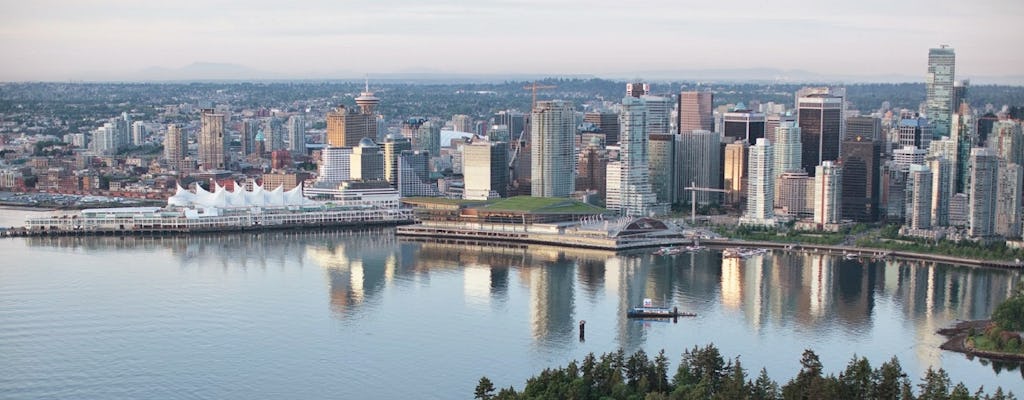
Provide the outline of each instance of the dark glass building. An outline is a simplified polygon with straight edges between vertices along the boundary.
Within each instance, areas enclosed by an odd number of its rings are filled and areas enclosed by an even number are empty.
[[[879,205],[880,193],[879,176],[881,152],[881,142],[865,136],[853,136],[843,144],[841,161],[843,166],[842,184],[842,218],[860,222],[876,222],[879,218]]]
[[[822,161],[837,161],[839,156],[843,122],[843,98],[826,94],[812,94],[798,99],[798,124],[801,129],[802,155],[802,167],[810,176],[814,176],[816,166],[820,165]]]

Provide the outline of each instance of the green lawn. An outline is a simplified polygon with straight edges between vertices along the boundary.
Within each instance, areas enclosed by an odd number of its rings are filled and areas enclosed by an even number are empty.
[[[522,196],[518,196],[510,198],[496,200],[484,206],[487,210],[502,211],[525,211],[541,213],[599,213],[606,212],[606,209],[570,199],[562,198],[553,198]]]

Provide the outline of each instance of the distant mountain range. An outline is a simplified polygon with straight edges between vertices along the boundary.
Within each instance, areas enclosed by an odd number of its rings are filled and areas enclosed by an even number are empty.
[[[452,82],[480,83],[510,81],[526,81],[549,78],[577,78],[581,79],[598,78],[625,80],[642,79],[646,81],[712,81],[778,83],[820,82],[825,83],[878,83],[923,82],[923,73],[919,76],[893,74],[871,75],[841,75],[825,74],[803,70],[787,70],[770,68],[657,70],[602,74],[554,74],[494,73],[488,74],[454,73],[425,68],[386,73],[362,73],[344,70],[334,71],[283,73],[264,71],[233,63],[196,62],[179,68],[152,67],[131,73],[116,74],[112,73],[94,73],[84,74],[77,80],[96,81],[232,81],[255,80],[361,80],[366,76],[376,81],[408,82],[413,83]],[[974,84],[1024,85],[1024,75],[1009,76],[985,76],[969,77]]]

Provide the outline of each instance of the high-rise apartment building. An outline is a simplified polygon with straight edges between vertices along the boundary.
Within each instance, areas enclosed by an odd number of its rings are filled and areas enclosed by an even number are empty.
[[[955,53],[953,48],[944,45],[939,48],[929,49],[928,58],[928,68],[925,80],[926,88],[926,109],[927,117],[933,122],[935,135],[939,137],[949,135],[950,129],[951,114],[958,105],[954,103]]]
[[[270,116],[264,122],[263,134],[265,143],[265,151],[270,152],[285,149],[284,138],[284,134],[281,120],[274,116]]]
[[[994,122],[992,130],[987,142],[987,147],[993,149],[1003,162],[1018,164],[1024,164],[1024,132],[1021,128],[1021,124],[1018,121],[1006,120]]]
[[[599,138],[593,137],[587,146],[582,149],[578,158],[577,171],[576,189],[582,191],[594,191],[597,198],[604,199],[606,194],[606,189],[607,169],[608,159],[607,152],[602,145]]]
[[[179,170],[182,168],[182,162],[187,155],[188,145],[187,137],[179,128],[176,124],[169,124],[164,139],[164,157],[168,164],[172,169]]]
[[[227,149],[228,139],[224,132],[224,115],[211,109],[206,109],[202,111],[201,122],[201,129],[198,141],[198,157],[203,170],[221,170],[226,169],[228,158]]]
[[[841,188],[842,170],[841,166],[831,161],[826,160],[816,167],[816,172],[814,178],[814,222],[820,226],[839,223],[841,218],[841,201],[842,195]]]
[[[799,170],[803,170],[802,157],[802,145],[801,140],[802,136],[800,128],[795,121],[782,121],[780,125],[775,129],[774,133],[775,141],[771,141],[774,153],[773,180],[777,179],[784,173]]]
[[[463,147],[464,179],[464,185],[463,199],[486,200],[497,197],[508,197],[509,176],[508,161],[508,149],[507,142],[492,142],[484,140],[475,140]]]
[[[955,175],[955,193],[966,193],[968,184],[970,152],[972,148],[978,146],[980,143],[977,138],[977,123],[968,105],[964,103],[960,107],[957,113],[952,116],[951,127],[951,139],[956,142],[956,156],[954,161]]]
[[[645,100],[627,96],[622,100],[622,110],[619,117],[621,128],[619,159],[609,163],[607,168],[606,207],[611,210],[627,216],[644,216],[651,212],[655,204],[656,199],[649,180],[647,118],[648,114]]]
[[[968,215],[969,220],[968,235],[974,238],[987,238],[995,236],[996,197],[998,180],[999,160],[995,152],[987,148],[975,148],[971,150],[970,167],[970,179]]]
[[[695,130],[714,131],[713,100],[713,94],[710,92],[696,91],[685,91],[680,93],[678,100],[678,133],[687,133]]]
[[[672,133],[671,126],[671,117],[674,106],[674,101],[669,97],[665,97],[648,95],[644,95],[640,98],[645,101],[648,117],[647,130],[649,134],[668,134]]]
[[[830,94],[821,94],[817,93],[798,98],[798,124],[801,130],[802,156],[802,167],[813,176],[816,172],[816,167],[824,161],[836,161],[839,156],[844,123],[844,98]]]
[[[571,102],[558,100],[538,101],[531,115],[531,134],[530,138],[531,154],[531,195],[535,197],[567,197],[575,190],[574,143],[576,127],[575,111]]]
[[[905,215],[906,225],[915,230],[924,230],[931,229],[932,225],[931,216],[932,193],[933,195],[932,184],[933,180],[931,171],[926,165],[915,165],[910,166],[906,182],[905,196],[906,208]]]
[[[932,176],[931,215],[931,222],[933,226],[944,227],[950,225],[950,203],[954,195],[953,166],[951,159],[944,156],[934,156],[927,159],[927,164]]]
[[[747,204],[745,216],[739,220],[741,224],[765,226],[774,226],[774,191],[775,183],[772,169],[774,165],[773,157],[774,151],[768,139],[760,138],[755,145],[749,147],[749,163],[747,183]]]
[[[995,233],[1006,238],[1018,238],[1021,234],[1022,202],[1024,195],[1024,170],[1020,164],[1000,162],[997,179],[995,229]]]
[[[289,137],[288,150],[291,152],[293,156],[303,156],[307,155],[305,136],[305,117],[301,115],[291,115],[287,121],[288,139]]]
[[[259,130],[259,125],[257,121],[253,119],[245,119],[241,121],[239,133],[240,133],[240,152],[242,156],[251,156],[255,151],[255,137]]]
[[[814,188],[815,178],[811,177],[804,170],[797,170],[783,173],[776,181],[776,208],[783,214],[794,217],[814,217],[814,198],[815,192]]]
[[[704,130],[696,130],[680,133],[680,158],[679,163],[681,167],[680,173],[682,182],[685,188],[691,185],[699,187],[720,189],[722,173],[721,168],[722,164],[721,135],[717,133]],[[698,206],[720,203],[720,194],[712,192],[698,192],[696,196]],[[690,202],[692,195],[685,191],[680,195],[686,195],[679,197],[685,202]]]
[[[471,133],[473,132],[473,119],[468,115],[461,114],[453,115],[451,122],[454,131],[458,132]]]
[[[875,222],[879,219],[880,199],[880,181],[881,143],[870,136],[848,136],[848,140],[844,142],[842,150],[843,169],[842,184],[842,214],[844,219],[848,219],[858,222]]]
[[[134,121],[131,127],[132,133],[132,137],[131,144],[134,146],[140,146],[144,144],[147,138],[147,131],[145,123],[141,121]]]

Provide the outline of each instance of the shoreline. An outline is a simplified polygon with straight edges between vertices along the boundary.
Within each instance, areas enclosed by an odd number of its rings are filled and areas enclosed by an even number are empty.
[[[983,330],[985,326],[989,324],[991,320],[987,319],[983,320],[958,321],[954,326],[938,330],[937,333],[941,335],[950,338],[939,347],[940,349],[964,354],[969,357],[979,357],[997,361],[1018,362],[1024,362],[1024,354],[1018,353],[1012,353],[996,352],[976,349],[967,343],[969,332],[973,330],[977,332]]]

